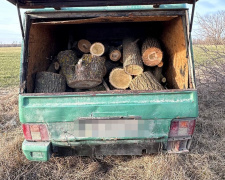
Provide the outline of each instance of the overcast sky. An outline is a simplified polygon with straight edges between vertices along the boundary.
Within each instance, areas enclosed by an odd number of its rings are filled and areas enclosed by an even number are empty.
[[[16,7],[10,3],[6,0],[0,0],[0,43],[4,43],[21,42],[21,33]],[[200,13],[198,14],[203,15],[214,13],[220,10],[225,10],[225,0],[199,0],[196,5],[196,13]],[[23,9],[21,12],[22,16],[24,12],[24,10]]]

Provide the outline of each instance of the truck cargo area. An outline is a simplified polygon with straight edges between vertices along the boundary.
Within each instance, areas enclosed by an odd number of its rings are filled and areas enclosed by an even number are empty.
[[[22,83],[24,84],[22,92],[27,93],[34,93],[36,72],[47,71],[53,57],[54,58],[61,51],[68,50],[68,43],[72,35],[73,40],[87,39],[91,42],[107,42],[118,43],[122,42],[123,38],[128,36],[132,36],[140,40],[140,42],[147,37],[155,37],[160,40],[163,52],[163,74],[166,79],[166,90],[178,89],[176,90],[192,89],[194,83],[191,77],[192,67],[190,67],[191,57],[186,55],[190,52],[188,52],[188,41],[185,14],[181,15],[179,11],[178,15],[171,13],[173,15],[160,15],[154,16],[145,11],[144,15],[140,14],[135,15],[135,13],[131,16],[127,11],[113,16],[107,15],[103,17],[97,17],[93,12],[92,17],[78,17],[62,18],[58,14],[59,18],[46,17],[42,18],[41,14],[35,15],[35,13],[31,13],[31,17],[34,17],[29,26],[25,44],[27,46],[27,50],[24,54],[24,65]],[[125,93],[130,89],[119,92]],[[71,89],[66,92],[74,92]],[[86,91],[85,93],[90,93],[90,91]]]
[[[189,33],[188,10],[182,6],[182,8],[166,9],[131,10],[81,11],[75,8],[63,10],[37,10],[26,13],[25,37],[21,67],[21,83],[19,99],[20,117],[25,138],[23,145],[23,152],[29,160],[47,161],[52,153],[57,156],[64,155],[92,156],[99,157],[105,155],[136,155],[156,153],[160,151],[180,153],[188,152],[190,146],[196,118],[198,114],[197,93],[195,87],[193,63]],[[107,43],[119,49],[122,53],[122,57],[113,63],[109,52],[98,55],[91,53],[91,47],[97,43],[103,44],[106,50]],[[83,73],[86,79],[79,78],[85,82],[81,87],[93,84],[99,72],[102,74],[98,77],[105,89],[76,88],[75,79]],[[47,87],[51,80],[55,80],[58,76],[62,77],[60,81],[62,86],[63,91],[53,91],[58,88],[52,88],[53,92],[37,92],[37,84]],[[163,56],[149,53],[147,57],[161,58],[157,64],[145,64],[143,52],[142,51],[157,46]],[[116,76],[121,84],[126,77],[130,80],[128,86],[116,88],[110,79],[115,71],[120,74]],[[79,45],[80,39],[87,43],[84,49],[89,45],[89,51],[79,54]],[[127,62],[140,66],[141,70],[133,66],[129,70],[126,66]],[[160,77],[166,78],[166,81],[158,80],[155,73],[160,68]],[[133,80],[141,76],[143,78],[135,84]],[[106,64],[110,62],[114,67],[109,70]],[[50,78],[43,74],[54,73]],[[145,41],[155,46],[146,45]],[[53,66],[53,72],[48,70]],[[142,71],[137,73],[136,69]],[[90,71],[85,68],[90,67]],[[39,74],[42,78],[38,79]]]

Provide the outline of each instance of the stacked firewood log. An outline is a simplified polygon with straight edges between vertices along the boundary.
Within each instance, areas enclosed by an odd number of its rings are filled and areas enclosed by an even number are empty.
[[[82,39],[74,43],[71,49],[62,51],[60,51],[56,57],[52,61],[49,67],[46,71],[36,73],[35,89],[34,92],[45,93],[49,93],[69,91],[73,91],[77,92],[82,91],[99,91],[122,90],[161,90],[165,89],[166,78],[163,75],[163,52],[159,40],[151,37],[147,38],[143,41],[142,40],[128,37],[116,44],[117,45],[103,42],[94,42],[91,44],[87,39]]]

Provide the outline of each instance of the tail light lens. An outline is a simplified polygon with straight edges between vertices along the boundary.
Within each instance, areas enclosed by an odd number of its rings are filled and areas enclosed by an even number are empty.
[[[29,141],[48,141],[49,139],[48,131],[46,125],[42,124],[23,124],[22,127],[23,127],[23,131],[25,139]]]
[[[190,136],[192,135],[194,131],[195,125],[196,120],[195,119],[193,120],[174,120],[171,122],[170,133],[169,132],[169,137],[186,136]]]
[[[27,124],[23,124],[22,126],[25,139],[28,140],[32,140],[32,137],[30,131],[30,126]]]

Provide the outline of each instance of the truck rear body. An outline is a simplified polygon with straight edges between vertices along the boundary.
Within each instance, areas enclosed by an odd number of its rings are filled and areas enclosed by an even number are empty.
[[[188,10],[184,4],[162,5],[158,8],[148,5],[116,6],[63,8],[59,10],[45,9],[30,11],[25,14],[25,37],[22,50],[21,67],[21,83],[19,99],[19,115],[23,128],[25,139],[23,146],[23,152],[29,160],[36,160],[45,161],[49,159],[51,154],[58,155],[100,156],[105,155],[140,155],[144,153],[167,152],[187,152],[190,146],[196,119],[198,115],[198,101],[194,73],[192,47],[189,32]],[[50,63],[49,57],[54,56],[61,50],[66,49],[69,36],[71,31],[81,35],[85,39],[102,41],[102,36],[108,40],[121,39],[128,34],[132,34],[136,36],[147,35],[152,32],[163,42],[165,51],[165,75],[169,89],[157,91],[143,91],[121,90],[50,93],[34,93],[34,81],[36,72],[45,71]]]

